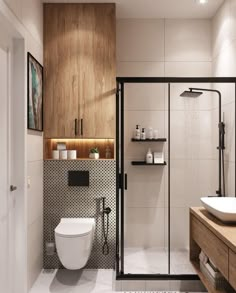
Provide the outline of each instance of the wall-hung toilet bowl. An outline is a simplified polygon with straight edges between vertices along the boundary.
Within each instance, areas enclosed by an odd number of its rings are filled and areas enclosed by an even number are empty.
[[[93,242],[95,227],[95,219],[91,218],[62,218],[59,224],[55,229],[55,239],[58,256],[61,262],[65,268],[72,270],[76,270],[81,268],[85,266],[89,258],[91,251]]]

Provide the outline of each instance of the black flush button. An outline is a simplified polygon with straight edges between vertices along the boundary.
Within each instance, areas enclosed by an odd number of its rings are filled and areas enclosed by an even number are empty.
[[[71,186],[89,186],[89,171],[68,171],[68,185]]]

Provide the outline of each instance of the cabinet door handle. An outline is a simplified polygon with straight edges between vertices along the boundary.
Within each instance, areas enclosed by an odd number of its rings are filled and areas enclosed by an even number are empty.
[[[125,173],[125,185],[124,189],[127,190],[128,189],[127,182],[127,173]]]
[[[81,119],[81,136],[83,136],[83,119]]]
[[[78,124],[78,119],[75,119],[75,136],[79,135],[78,134],[78,126],[77,128]]]

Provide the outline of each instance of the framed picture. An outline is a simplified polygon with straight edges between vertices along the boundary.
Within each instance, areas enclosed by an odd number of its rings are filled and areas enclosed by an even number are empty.
[[[39,131],[43,131],[43,68],[41,64],[29,53],[28,54],[27,63],[28,70],[27,74],[28,74],[28,114],[28,129]]]

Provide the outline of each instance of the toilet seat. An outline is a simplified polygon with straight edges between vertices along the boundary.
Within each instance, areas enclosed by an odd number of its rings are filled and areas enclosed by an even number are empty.
[[[73,223],[59,223],[61,224],[56,227],[55,232],[56,234],[61,237],[81,237],[89,234],[92,230],[92,226],[91,224]]]

